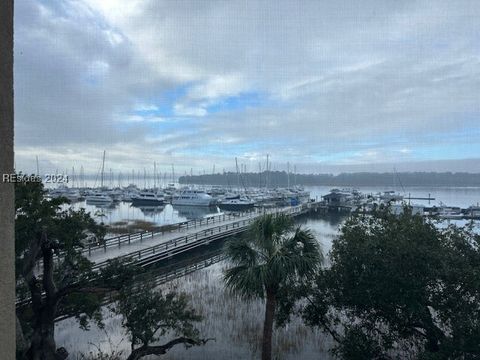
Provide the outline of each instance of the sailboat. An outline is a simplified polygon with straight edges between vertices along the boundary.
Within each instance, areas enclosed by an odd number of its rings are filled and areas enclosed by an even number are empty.
[[[108,204],[113,202],[113,199],[109,196],[100,190],[97,190],[93,192],[86,196],[86,201],[87,203],[96,204]],[[105,152],[104,150],[102,162],[101,177],[101,185],[100,189],[103,189],[104,175],[105,156]]]

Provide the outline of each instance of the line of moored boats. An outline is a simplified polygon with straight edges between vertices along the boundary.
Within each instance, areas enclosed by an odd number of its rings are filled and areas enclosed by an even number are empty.
[[[427,216],[436,217],[440,219],[450,219],[454,220],[467,219],[480,219],[480,206],[478,203],[467,208],[462,208],[454,206],[449,206],[439,201],[439,205],[431,206],[426,206],[422,204],[412,203],[412,200],[423,200],[432,201],[436,199],[429,197],[413,197],[403,195],[394,191],[386,191],[382,193],[368,194],[363,193],[355,189],[332,189],[329,194],[322,197],[325,205],[332,209],[342,210],[350,212],[361,209],[368,212],[381,205],[389,204],[391,211],[397,214],[403,212],[405,203],[410,206],[412,213]]]
[[[131,202],[133,206],[162,206],[168,203],[180,206],[199,206],[203,207],[216,206],[223,210],[232,211],[242,211],[254,208],[256,206],[267,207],[295,205],[310,201],[310,193],[299,186],[289,188],[261,189],[257,188],[235,189],[220,186],[200,187],[185,186],[178,188],[173,184],[168,184],[165,188],[141,189],[132,184],[122,188],[84,188],[60,187],[48,191],[48,197],[65,197],[73,202],[86,200],[87,204],[94,204],[106,205],[116,202]]]

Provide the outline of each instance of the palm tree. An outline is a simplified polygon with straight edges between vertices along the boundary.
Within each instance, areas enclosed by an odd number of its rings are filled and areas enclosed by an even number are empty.
[[[226,255],[234,266],[225,271],[224,277],[227,288],[244,298],[255,298],[266,299],[266,305],[262,345],[262,360],[271,360],[271,347],[274,316],[279,292],[287,282],[299,281],[311,275],[320,264],[322,259],[319,245],[310,231],[295,227],[291,218],[283,214],[277,215],[265,215],[256,220],[250,228],[249,235],[226,243]]]

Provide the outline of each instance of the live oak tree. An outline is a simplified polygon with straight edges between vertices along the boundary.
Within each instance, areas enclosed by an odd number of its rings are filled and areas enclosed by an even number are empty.
[[[249,230],[247,235],[226,243],[226,254],[232,265],[225,273],[224,277],[227,287],[244,298],[258,298],[266,300],[266,304],[262,346],[262,359],[271,360],[273,326],[277,304],[287,294],[290,287],[312,275],[321,262],[322,258],[318,243],[310,231],[295,227],[291,218],[283,214],[277,215],[265,215],[255,221]]]
[[[387,210],[371,215],[355,214],[347,220],[333,246],[330,254],[331,266],[320,270],[315,282],[305,292],[308,305],[303,309],[303,317],[309,325],[319,327],[329,332],[338,343],[333,352],[343,359],[386,359],[407,357],[421,359],[478,359],[480,355],[480,238],[471,226],[463,228],[436,224],[410,212],[409,208],[405,208],[404,213],[396,217]]]
[[[22,294],[21,289],[26,289],[26,295],[31,313],[28,323],[31,328],[29,336],[30,342],[28,350],[24,355],[29,359],[50,360],[64,359],[69,355],[64,348],[56,349],[54,333],[54,321],[61,309],[78,316],[81,326],[86,327],[88,319],[94,318],[100,323],[101,318],[99,309],[101,296],[106,292],[119,287],[132,276],[132,271],[128,271],[122,264],[115,262],[99,273],[92,272],[92,263],[81,254],[82,243],[89,234],[93,234],[100,240],[105,234],[104,227],[99,225],[83,210],[74,211],[68,206],[68,200],[64,198],[44,199],[45,192],[42,183],[32,182],[22,182],[15,185],[15,205],[16,211],[15,228],[17,293]]]
[[[129,335],[131,343],[131,353],[126,360],[136,360],[149,355],[162,355],[178,344],[182,344],[188,347],[206,344],[207,340],[199,338],[199,333],[194,324],[203,318],[189,305],[186,295],[174,291],[164,294],[160,289],[156,289],[152,282],[148,281],[136,285],[125,287],[120,291],[117,302],[110,308],[122,317],[122,325]],[[172,339],[161,345],[157,345],[159,340],[168,337]]]

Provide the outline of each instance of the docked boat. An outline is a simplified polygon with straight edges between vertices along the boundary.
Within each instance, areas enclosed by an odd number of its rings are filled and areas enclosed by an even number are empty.
[[[96,193],[92,193],[86,196],[86,201],[88,205],[88,203],[97,204],[108,204],[113,202],[113,199],[109,196],[101,192],[94,192]]]
[[[164,204],[165,200],[163,196],[157,193],[147,191],[143,191],[139,193],[139,194],[131,196],[131,201],[133,206],[159,206]]]
[[[255,202],[245,197],[243,197],[238,194],[234,195],[227,196],[218,202],[218,207],[223,210],[234,211],[243,211],[253,209],[255,205]]]
[[[215,200],[203,190],[191,189],[187,188],[179,191],[173,195],[172,200],[172,205],[200,206],[211,206],[215,204]]]
[[[465,209],[464,213],[466,218],[471,219],[480,219],[480,207],[477,203],[477,205],[473,205],[466,209]]]
[[[438,214],[438,218],[443,219],[447,219],[456,220],[463,219],[464,215],[461,213],[460,209],[452,208],[441,208]]]
[[[455,207],[447,206],[444,204],[440,202],[440,207],[437,208],[437,217],[441,219],[450,219],[454,220],[457,219],[461,219],[464,217],[464,213],[463,215],[459,207]]]
[[[394,191],[384,191],[383,194],[379,194],[379,199],[384,202],[394,202],[401,201],[404,199],[403,195],[399,194]]]
[[[77,189],[65,187],[59,187],[61,188],[54,189],[48,192],[49,197],[54,198],[64,197],[73,202],[79,201],[82,199],[82,195],[81,195],[79,190]]]

